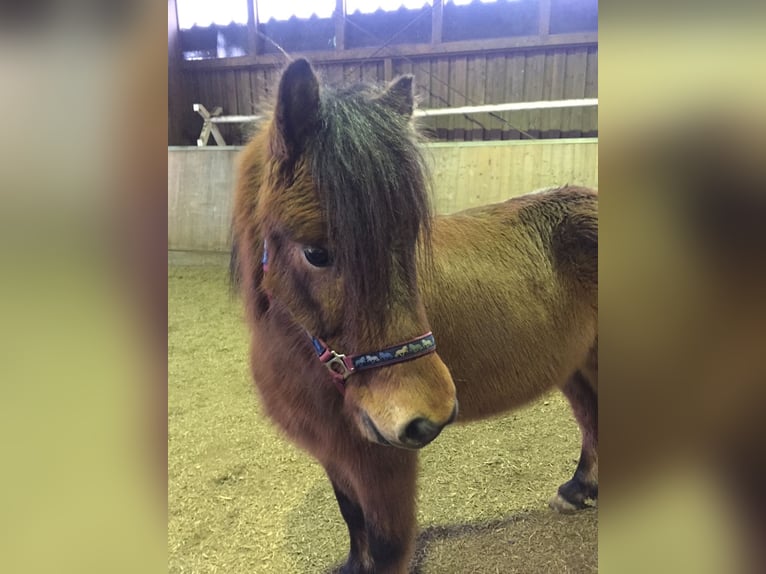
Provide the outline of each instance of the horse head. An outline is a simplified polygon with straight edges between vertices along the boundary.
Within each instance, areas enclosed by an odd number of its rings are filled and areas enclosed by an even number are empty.
[[[254,216],[267,249],[268,273],[263,274],[262,287],[273,305],[284,311],[296,327],[338,353],[366,358],[359,365],[375,365],[353,373],[344,380],[343,408],[363,436],[374,442],[415,449],[429,443],[456,415],[457,406],[454,382],[431,342],[414,346],[424,351],[402,357],[399,351],[431,330],[418,286],[418,259],[428,259],[431,219],[428,195],[428,179],[411,121],[413,108],[412,76],[399,77],[384,92],[362,87],[338,90],[322,87],[307,60],[293,61],[282,74],[273,117],[264,132],[264,162]]]

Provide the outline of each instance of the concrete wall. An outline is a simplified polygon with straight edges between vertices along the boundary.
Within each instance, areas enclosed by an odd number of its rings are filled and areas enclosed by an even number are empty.
[[[434,208],[439,213],[449,213],[480,205],[499,201],[537,189],[569,183],[598,187],[598,160],[596,139],[550,140],[441,143],[427,145],[426,155],[432,166],[434,181]],[[170,250],[189,251],[228,251],[229,236],[236,156],[241,148],[233,147],[215,148],[170,147],[168,151],[168,245]]]
[[[230,229],[233,199],[235,158],[240,148],[207,148],[184,147],[168,149],[168,250],[199,251],[229,251]]]

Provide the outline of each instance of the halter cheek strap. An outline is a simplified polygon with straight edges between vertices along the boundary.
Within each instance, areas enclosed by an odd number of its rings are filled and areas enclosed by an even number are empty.
[[[348,377],[357,372],[383,367],[415,359],[435,351],[436,343],[431,331],[414,339],[377,351],[347,356],[336,352],[319,338],[307,333],[320,361],[328,370],[336,387],[341,394],[345,394],[345,382]],[[261,261],[264,274],[268,272],[269,267],[267,242],[264,240],[263,256]]]
[[[264,274],[268,272],[269,267],[268,258],[268,249],[267,242],[268,241],[264,240],[263,251],[262,261],[261,261]]]

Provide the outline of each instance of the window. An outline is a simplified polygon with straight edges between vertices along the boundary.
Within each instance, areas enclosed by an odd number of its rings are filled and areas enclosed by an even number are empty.
[[[373,13],[379,11],[393,12],[401,8],[418,10],[424,6],[430,6],[433,0],[346,0],[346,10],[347,14],[353,14],[357,12],[364,13]]]
[[[211,59],[244,56],[253,50],[258,54],[330,51],[337,49],[378,48],[398,44],[426,44],[431,42],[435,21],[432,17],[433,0],[343,0],[343,22],[336,20],[337,0],[176,0],[181,49],[185,60]],[[440,41],[447,43],[481,39],[537,36],[540,28],[540,0],[443,0]],[[550,0],[550,34],[597,32],[598,0]],[[257,27],[253,35],[253,23],[249,21],[251,11],[256,15]],[[343,25],[343,46],[339,45],[337,34]]]
[[[248,9],[247,0],[216,0],[212,2],[201,0],[177,0],[177,7],[179,27],[183,30],[195,27],[209,27],[213,25],[225,26],[231,23],[246,25],[248,21]]]
[[[257,5],[259,22],[264,23],[270,20],[280,20],[285,21],[294,17],[301,19],[308,19],[314,16],[320,19],[331,18],[335,8],[335,0],[257,0]]]
[[[184,60],[192,60],[241,56],[247,53],[248,0],[177,0],[177,9],[181,48]]]
[[[598,0],[551,0],[551,9],[550,33],[555,34],[563,33],[586,32],[597,31],[598,27]]]
[[[298,51],[331,50],[335,48],[335,23],[333,17],[336,4],[335,0],[255,0],[257,5],[260,36],[258,40],[260,53],[273,53],[279,51],[278,45],[288,52]]]
[[[346,13],[347,11],[345,34],[346,47],[351,48],[371,46],[378,46],[382,44],[427,43],[431,41],[432,28],[431,9],[432,0],[346,0]]]
[[[537,34],[539,22],[539,9],[538,0],[447,0],[444,5],[443,26],[443,42],[464,40],[516,36],[531,36]]]

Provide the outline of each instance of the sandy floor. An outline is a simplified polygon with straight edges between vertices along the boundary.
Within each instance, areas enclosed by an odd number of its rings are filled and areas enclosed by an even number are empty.
[[[168,456],[169,496],[168,548],[170,573],[322,573],[341,563],[347,552],[347,534],[330,486],[319,464],[287,442],[260,412],[247,368],[247,335],[239,302],[229,295],[226,270],[220,267],[173,267],[169,270],[168,397],[169,452]],[[573,472],[579,452],[579,431],[562,396],[554,392],[528,407],[504,417],[463,427],[448,427],[435,442],[422,451],[418,518],[421,531],[414,570],[422,574],[496,573],[584,573],[597,571],[597,510],[590,510],[567,517],[548,511],[546,501]]]

